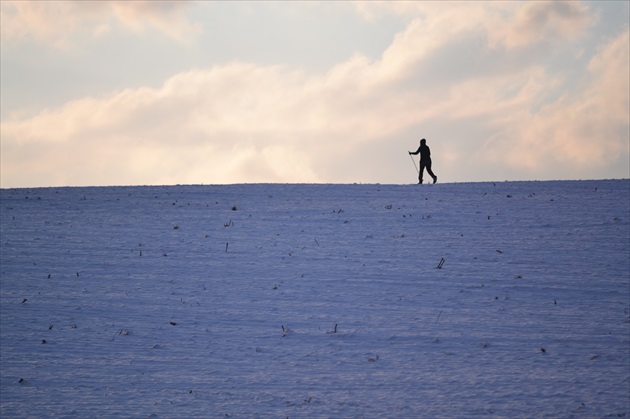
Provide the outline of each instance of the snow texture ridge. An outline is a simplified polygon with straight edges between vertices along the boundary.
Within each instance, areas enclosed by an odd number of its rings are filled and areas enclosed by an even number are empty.
[[[0,247],[0,416],[4,418],[41,417],[277,417],[602,417],[630,417],[630,180],[414,185],[258,185],[1,189]]]

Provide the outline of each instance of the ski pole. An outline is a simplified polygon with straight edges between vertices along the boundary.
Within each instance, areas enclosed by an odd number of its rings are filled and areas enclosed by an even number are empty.
[[[419,174],[419,170],[415,162],[415,161],[411,155],[411,154],[409,155],[412,160],[413,163],[417,173]]]

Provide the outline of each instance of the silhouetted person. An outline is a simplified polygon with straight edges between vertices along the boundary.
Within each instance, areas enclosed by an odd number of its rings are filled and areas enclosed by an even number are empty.
[[[422,139],[420,142],[420,145],[417,151],[413,152],[409,151],[409,155],[416,155],[420,154],[419,184],[423,184],[423,173],[426,167],[427,172],[433,179],[433,183],[437,183],[437,176],[433,173],[431,168],[432,164],[429,147],[426,144],[426,139]]]

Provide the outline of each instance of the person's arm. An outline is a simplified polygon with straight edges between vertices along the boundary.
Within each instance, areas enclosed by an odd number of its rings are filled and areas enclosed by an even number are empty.
[[[409,154],[412,155],[412,154],[414,155],[418,155],[420,152],[420,147],[416,150],[418,151],[413,152],[409,151]]]

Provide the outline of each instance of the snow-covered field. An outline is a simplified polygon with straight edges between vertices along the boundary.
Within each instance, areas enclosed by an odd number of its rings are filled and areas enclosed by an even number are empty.
[[[630,180],[407,185],[264,185],[10,189],[1,189],[0,388],[1,418],[37,417],[279,418],[358,417],[630,417]]]

